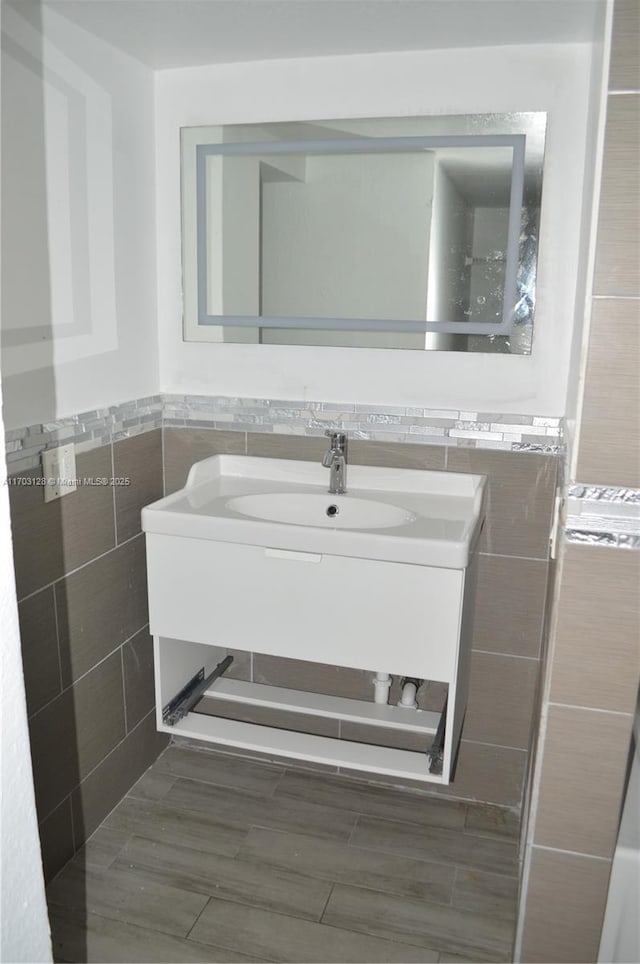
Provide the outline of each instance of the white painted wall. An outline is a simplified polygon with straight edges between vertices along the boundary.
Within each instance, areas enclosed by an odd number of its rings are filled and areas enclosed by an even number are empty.
[[[39,422],[154,393],[158,388],[157,324],[156,318],[153,72],[33,0],[3,4],[2,110],[3,220],[2,364],[5,399],[5,422],[9,428]]]
[[[0,962],[47,962],[52,960],[34,795],[18,622],[5,459],[0,457],[0,651],[2,690],[0,703],[2,742],[0,752],[0,853],[2,857],[2,871],[0,875]],[[2,394],[0,385],[0,451],[4,452],[4,427],[1,408]]]
[[[593,145],[587,141],[587,116],[592,46],[560,44],[275,61],[162,71],[156,75],[156,162],[160,383],[163,391],[400,404],[557,416],[564,413],[576,292],[584,164]],[[538,305],[532,357],[376,350],[186,343],[182,342],[181,310],[179,130],[181,126],[340,117],[499,112],[545,110],[549,113],[538,282]]]

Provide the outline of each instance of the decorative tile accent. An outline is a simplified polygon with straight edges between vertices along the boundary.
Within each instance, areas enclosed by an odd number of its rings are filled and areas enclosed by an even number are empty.
[[[635,489],[573,484],[569,487],[567,501],[567,514],[565,538],[568,542],[598,546],[610,546],[640,550],[640,490]]]
[[[6,433],[6,457],[9,474],[14,474],[38,468],[40,464],[42,451],[73,441],[76,446],[76,453],[87,451],[118,440],[135,436],[162,426],[162,396],[155,395],[104,408],[89,411],[53,421],[11,430]]]
[[[569,486],[568,494],[568,498],[582,499],[594,502],[618,503],[625,504],[640,505],[640,490],[627,488],[619,488],[604,486],[596,486],[577,484]]]
[[[557,418],[407,407],[363,404],[166,394],[147,397],[41,424],[6,432],[6,455],[10,474],[39,467],[41,452],[73,440],[79,451],[85,451],[161,427],[184,427],[311,436],[321,436],[327,428],[349,432],[353,439],[420,444],[435,442],[442,445],[559,454],[563,451],[562,419]]]
[[[245,399],[214,396],[163,395],[163,424],[232,429],[240,431],[271,432],[282,434],[321,435],[328,428],[349,432],[353,439],[421,443],[428,443],[430,439],[446,445],[540,452],[558,455],[562,450],[562,420],[557,418],[407,407],[363,404],[265,399]]]
[[[565,538],[567,542],[577,544],[585,544],[602,547],[602,546],[635,550],[640,552],[640,535],[602,532],[591,532],[583,530],[567,529],[565,532]]]

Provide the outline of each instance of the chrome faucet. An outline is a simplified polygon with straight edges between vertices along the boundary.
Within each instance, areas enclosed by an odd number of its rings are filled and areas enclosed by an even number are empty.
[[[346,494],[347,448],[347,437],[345,433],[326,429],[325,434],[330,440],[330,447],[324,454],[322,461],[323,466],[330,469],[330,475],[329,494]]]

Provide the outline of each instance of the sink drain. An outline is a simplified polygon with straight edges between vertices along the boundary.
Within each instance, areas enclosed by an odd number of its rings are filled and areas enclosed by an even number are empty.
[[[327,507],[326,511],[326,515],[330,517],[334,517],[339,513],[339,509],[337,505],[332,504]]]

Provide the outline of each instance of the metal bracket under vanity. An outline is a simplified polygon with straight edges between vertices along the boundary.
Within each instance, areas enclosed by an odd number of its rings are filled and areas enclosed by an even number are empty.
[[[304,533],[304,549],[291,548],[296,527],[244,526],[233,509],[229,478],[236,466],[217,464],[224,485],[203,483],[201,462],[191,471],[196,483],[142,511],[146,535],[150,620],[154,643],[157,725],[161,731],[231,747],[391,777],[443,784],[451,781],[467,702],[478,541],[484,511],[480,503],[462,566],[447,556],[442,567],[394,560],[388,541],[383,551],[390,558],[375,558],[376,543],[367,537],[344,543],[332,528]],[[224,672],[232,661],[228,649],[307,661],[367,670],[372,674],[372,701],[343,698],[226,678]],[[239,707],[265,709],[329,718],[425,736],[421,752],[315,735],[231,718]],[[373,684],[377,672],[444,683],[449,693],[442,714],[374,702]],[[290,473],[299,464],[302,475],[309,470],[304,464],[262,459],[244,459],[242,473],[259,472],[262,486],[277,492],[285,487],[279,472]],[[427,485],[432,473],[401,470],[403,485]],[[366,469],[365,479],[373,486],[387,480],[386,470]],[[363,498],[357,487],[360,467],[351,468],[354,499]],[[239,493],[251,495],[256,485],[241,483]],[[407,555],[407,545],[397,543],[400,559]],[[356,548],[354,554],[339,554],[343,545]],[[233,457],[219,456],[206,462],[233,461]],[[447,474],[447,485],[456,485],[453,474]]]

